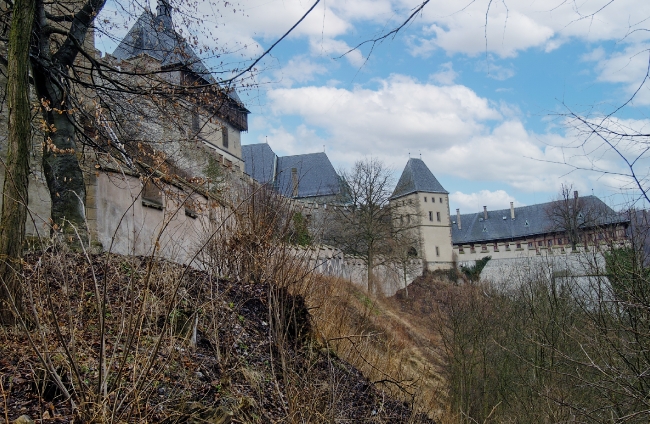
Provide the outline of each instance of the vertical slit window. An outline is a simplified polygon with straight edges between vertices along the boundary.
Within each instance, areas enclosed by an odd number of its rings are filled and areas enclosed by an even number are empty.
[[[221,130],[222,134],[222,143],[224,148],[228,148],[229,146],[229,139],[228,128],[224,123]]]

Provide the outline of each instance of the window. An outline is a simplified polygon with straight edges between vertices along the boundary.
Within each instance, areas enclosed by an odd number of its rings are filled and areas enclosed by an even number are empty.
[[[459,253],[464,253],[464,249],[463,246],[460,246],[459,249]]]
[[[427,202],[427,198],[425,195],[424,200],[424,202]]]
[[[548,241],[548,247],[552,247],[553,245],[553,240],[551,239],[549,240]]]
[[[436,212],[437,221],[439,222],[441,221],[441,217],[440,212]]]
[[[486,244],[482,244],[481,246],[481,250],[484,251],[488,250],[487,249],[487,245]]]
[[[144,206],[162,210],[163,208],[163,199],[162,190],[155,184],[151,180],[147,180],[145,184],[142,191],[142,205]]]
[[[410,214],[407,214],[406,216],[407,220],[407,224],[410,224],[411,220]]]
[[[228,148],[229,146],[229,138],[228,127],[224,124],[222,127],[221,131],[222,133],[222,143],[224,148]]]
[[[443,198],[439,198],[440,203],[443,203]]]
[[[436,256],[440,256],[439,249],[439,248],[437,245],[435,248],[436,252]]]
[[[532,242],[528,242],[528,247],[531,248],[533,247],[533,243]]]
[[[193,112],[192,110],[192,114],[191,127],[192,135],[197,135],[200,131],[200,119],[199,115],[198,108],[194,108]]]
[[[431,199],[432,203],[435,203],[435,197],[432,197]]]
[[[495,242],[493,245],[493,249],[494,251],[498,251],[498,243]]]
[[[557,244],[560,245],[564,244],[563,243],[563,239],[562,238],[558,238],[557,240]]]
[[[432,221],[433,221],[433,212],[431,211],[429,211],[429,220]]]
[[[541,246],[539,247],[543,246],[543,242],[542,241],[538,241],[538,246]]]
[[[521,243],[516,243],[516,247],[517,249],[521,249]],[[530,243],[529,244],[530,246]]]

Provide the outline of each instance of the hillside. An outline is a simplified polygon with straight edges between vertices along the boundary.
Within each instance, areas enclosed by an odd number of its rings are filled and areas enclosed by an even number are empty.
[[[412,413],[411,407],[417,403],[394,398],[393,378],[383,371],[384,379],[366,378],[343,357],[360,358],[347,352],[340,341],[354,336],[350,333],[339,333],[340,340],[323,339],[323,317],[316,308],[309,311],[301,295],[268,283],[250,283],[212,277],[210,273],[147,258],[104,255],[61,254],[47,251],[25,257],[24,274],[31,319],[28,333],[20,329],[5,329],[0,336],[0,376],[5,413],[0,420],[11,421],[24,414],[39,422],[203,422],[221,423],[234,422],[433,422],[423,414]],[[371,314],[373,325],[407,329],[406,323],[396,324],[391,313]],[[350,309],[350,316],[361,317],[369,309]],[[381,339],[387,341],[391,335],[385,332]],[[366,365],[377,358],[365,358]]]

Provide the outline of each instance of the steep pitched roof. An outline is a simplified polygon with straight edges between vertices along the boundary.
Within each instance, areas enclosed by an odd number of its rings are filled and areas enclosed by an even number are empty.
[[[457,221],[452,226],[452,244],[478,243],[491,241],[516,239],[549,233],[562,232],[554,221],[550,212],[556,202],[547,202],[528,206],[514,208],[515,214],[514,221],[510,216],[510,209],[488,211],[488,219],[485,221],[483,212],[461,215],[461,228],[459,231]],[[581,197],[581,206],[587,213],[597,216],[588,226],[607,225],[629,222],[629,220],[616,213],[597,197],[593,196]],[[453,215],[451,221],[456,221]]]
[[[323,152],[299,155],[280,157],[278,158],[277,181],[277,188],[280,193],[290,197],[296,197],[301,198],[310,197],[336,195],[340,193],[341,189],[341,181],[339,177],[326,154]],[[296,168],[298,180],[298,192],[297,197],[292,195],[293,188],[292,175],[292,169]]]
[[[145,10],[114,51],[112,55],[118,59],[127,60],[142,54],[145,54],[159,61],[162,67],[185,66],[208,83],[216,85],[216,81],[210,72],[185,39],[174,30],[171,15],[171,8],[166,0],[158,0],[157,16],[149,10]],[[230,90],[227,95],[240,104],[241,100],[234,90]]]
[[[279,157],[275,154],[268,144],[264,143],[242,145],[242,156],[245,163],[245,172],[258,182],[262,184],[272,183],[278,192],[288,197],[305,198],[310,197],[338,195],[341,191],[341,181],[325,152]],[[292,171],[295,167],[298,181],[298,193],[294,197]]]
[[[407,163],[401,176],[391,197],[393,199],[417,192],[438,193],[448,194],[426,165],[421,159],[411,158]]]
[[[258,144],[242,145],[242,157],[245,163],[245,172],[261,184],[273,183],[275,179],[276,168],[277,164],[277,156],[267,143],[259,143]]]

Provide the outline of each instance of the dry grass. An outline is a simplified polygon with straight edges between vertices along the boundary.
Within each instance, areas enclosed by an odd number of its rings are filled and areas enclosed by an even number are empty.
[[[441,358],[436,348],[439,344],[435,329],[430,326],[413,324],[399,310],[399,306],[394,299],[371,299],[365,291],[340,278],[319,276],[305,296],[312,316],[313,326],[322,343],[337,355],[357,368],[377,386],[412,406],[415,411],[426,413],[429,417],[438,421],[443,417],[447,402],[446,383],[440,373]]]

